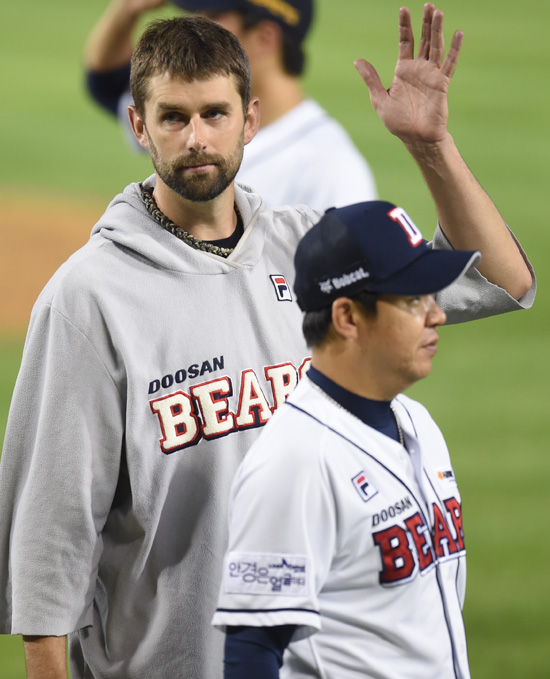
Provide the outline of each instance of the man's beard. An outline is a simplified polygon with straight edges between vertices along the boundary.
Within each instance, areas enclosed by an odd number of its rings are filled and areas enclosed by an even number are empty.
[[[233,181],[242,162],[244,133],[242,133],[239,142],[233,154],[227,157],[196,153],[171,161],[167,161],[160,157],[155,146],[149,136],[149,147],[151,159],[156,172],[165,184],[184,199],[195,202],[204,202],[214,199],[224,191]],[[203,164],[210,164],[216,166],[204,172],[185,172],[185,168]]]

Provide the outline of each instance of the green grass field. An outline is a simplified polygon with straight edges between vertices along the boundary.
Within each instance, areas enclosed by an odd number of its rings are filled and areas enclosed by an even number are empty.
[[[537,272],[540,288],[534,310],[444,329],[433,375],[409,392],[427,405],[446,435],[462,491],[469,558],[468,589],[465,612],[473,679],[540,679],[548,674],[550,655],[549,590],[547,577],[550,549],[548,525],[550,466],[547,420],[550,391],[548,271],[550,267],[548,164],[550,155],[547,27],[550,13],[546,0],[528,2],[464,0],[459,3],[445,2],[447,43],[456,27],[465,31],[463,52],[451,86],[451,130],[465,158],[521,240]],[[34,190],[107,203],[122,187],[151,173],[149,162],[128,150],[115,123],[88,101],[83,89],[80,56],[86,34],[107,1],[29,0],[3,6],[0,48],[3,101],[0,111],[0,190],[27,192],[31,201]],[[398,141],[388,135],[369,106],[368,94],[352,64],[360,56],[372,61],[389,87],[397,51],[397,1],[349,0],[319,0],[317,19],[309,44],[307,90],[346,126],[375,171],[381,198],[402,204],[427,235],[435,224],[435,213],[417,170]],[[22,349],[23,337],[0,339],[0,440]],[[19,679],[25,676],[20,639],[0,635],[0,679]],[[422,5],[409,4],[418,28]],[[3,241],[11,225],[2,222],[0,232]],[[16,294],[17,280],[2,294]]]

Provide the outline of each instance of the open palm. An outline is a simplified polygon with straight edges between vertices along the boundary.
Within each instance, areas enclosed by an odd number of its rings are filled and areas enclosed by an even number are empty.
[[[424,7],[422,33],[417,58],[414,57],[414,40],[409,9],[400,9],[399,44],[399,55],[390,89],[386,90],[383,86],[376,70],[369,62],[361,59],[356,62],[355,66],[368,87],[372,105],[388,130],[408,144],[417,142],[430,143],[441,141],[447,133],[448,109],[447,96],[449,84],[457,62],[463,38],[462,32],[458,31],[454,34],[448,54],[444,62],[443,13],[435,9],[433,4],[427,3]]]

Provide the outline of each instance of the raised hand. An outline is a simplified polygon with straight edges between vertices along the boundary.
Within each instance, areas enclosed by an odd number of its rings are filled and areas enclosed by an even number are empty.
[[[424,7],[421,39],[416,59],[414,55],[414,38],[409,9],[401,8],[399,14],[399,52],[393,80],[389,89],[385,89],[375,68],[367,61],[360,59],[355,62],[356,68],[368,87],[372,105],[388,130],[408,144],[425,143],[436,143],[443,140],[447,133],[448,109],[447,95],[449,84],[457,63],[464,35],[460,30],[454,33],[448,54],[444,61],[443,12],[435,9],[433,3],[426,3]]]
[[[106,71],[123,66],[129,62],[133,47],[132,37],[140,17],[146,12],[155,10],[165,4],[165,0],[111,0],[101,16],[93,27],[86,41],[84,48],[83,60],[85,68],[90,71]]]

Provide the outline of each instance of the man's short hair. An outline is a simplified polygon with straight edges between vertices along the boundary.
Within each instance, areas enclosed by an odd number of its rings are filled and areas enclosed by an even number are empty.
[[[332,304],[319,310],[306,312],[303,319],[302,330],[308,347],[318,347],[326,340],[328,332],[332,323]],[[377,310],[377,302],[379,294],[366,291],[363,291],[349,298],[361,304],[367,316],[372,317],[376,316]]]
[[[251,95],[251,83],[249,63],[245,52],[237,38],[231,33],[217,24],[203,17],[197,16],[186,16],[153,21],[149,24],[136,45],[131,60],[130,86],[135,105],[139,113],[143,117],[151,78],[165,74],[189,82],[196,80],[206,80],[219,76],[235,76],[238,91],[243,103],[243,112],[247,110]]]

